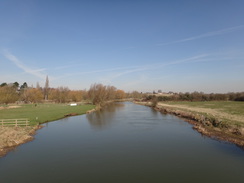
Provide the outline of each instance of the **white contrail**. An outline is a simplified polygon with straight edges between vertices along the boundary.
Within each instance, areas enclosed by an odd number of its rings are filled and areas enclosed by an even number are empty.
[[[46,74],[43,74],[40,72],[46,69],[32,69],[26,66],[15,56],[8,51],[6,49],[5,51],[4,49],[3,54],[5,57],[6,58],[13,63],[18,67],[24,71],[25,72],[40,78],[43,79],[47,78],[46,77]]]
[[[162,46],[167,45],[178,43],[184,42],[191,41],[198,39],[201,39],[202,38],[215,36],[228,33],[231,32],[239,30],[244,28],[244,25],[239,25],[241,26],[232,27],[220,30],[210,32],[196,36],[190,37],[175,41],[166,43],[158,44],[158,46]]]

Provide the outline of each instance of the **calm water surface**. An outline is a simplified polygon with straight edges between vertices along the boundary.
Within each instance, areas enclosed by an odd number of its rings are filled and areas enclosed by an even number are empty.
[[[121,182],[130,183],[152,183],[173,182],[177,183],[202,182],[214,183],[218,182],[225,183],[244,183],[244,151],[234,145],[216,141],[202,136],[191,128],[193,127],[181,119],[170,115],[164,115],[147,107],[136,105],[132,103],[118,103],[103,110],[103,111],[85,115],[67,118],[46,124],[45,127],[38,131],[34,141],[23,145],[11,152],[5,157],[0,159],[0,183],[71,183],[82,182],[87,183],[91,182],[98,183],[117,183]]]

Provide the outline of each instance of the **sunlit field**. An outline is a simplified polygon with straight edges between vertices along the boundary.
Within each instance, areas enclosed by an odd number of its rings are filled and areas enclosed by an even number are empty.
[[[35,124],[48,122],[63,118],[66,115],[72,114],[75,115],[80,115],[86,113],[86,110],[87,111],[92,109],[96,107],[93,105],[82,105],[72,106],[65,104],[26,104],[22,105],[15,105],[5,106],[0,109],[0,119],[7,119],[24,118],[28,118],[33,125]]]

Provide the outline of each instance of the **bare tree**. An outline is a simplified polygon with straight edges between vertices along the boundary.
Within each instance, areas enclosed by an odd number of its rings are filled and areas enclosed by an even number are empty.
[[[125,94],[123,90],[118,90],[113,86],[105,86],[101,84],[96,84],[96,83],[92,85],[91,86],[88,92],[88,96],[89,98],[93,104],[99,106],[97,107],[103,106],[106,102],[115,100],[118,96],[120,94],[119,98],[124,98],[125,96]]]
[[[59,103],[65,103],[69,101],[69,93],[70,91],[68,87],[61,87],[63,86],[59,87],[56,89],[51,89],[50,92],[50,97],[49,95],[50,100],[52,100]]]
[[[0,103],[6,103],[6,104],[14,102],[18,100],[18,95],[16,91],[16,88],[12,86],[6,85],[7,86],[0,87]]]
[[[113,86],[107,86],[106,89],[106,100],[114,100],[116,96],[116,88]]]
[[[123,90],[117,90],[116,93],[116,99],[121,99],[125,98],[126,94]]]
[[[101,105],[103,104],[106,97],[106,91],[105,93],[106,87],[101,84],[96,84],[96,83],[92,85],[91,86],[88,92],[88,95],[94,105],[102,106]]]
[[[25,89],[21,94],[20,99],[26,103],[31,102],[41,102],[41,101],[43,98],[42,91],[40,89],[34,88],[27,88],[29,89]]]
[[[82,101],[83,95],[83,91],[81,90],[71,90],[73,91],[69,91],[69,99],[74,102],[78,102]]]

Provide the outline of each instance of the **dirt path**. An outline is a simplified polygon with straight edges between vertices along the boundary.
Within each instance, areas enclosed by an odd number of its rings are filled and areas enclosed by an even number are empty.
[[[244,116],[241,116],[233,115],[220,111],[219,111],[216,109],[205,108],[195,107],[191,107],[184,105],[171,105],[162,103],[158,103],[159,106],[164,107],[171,107],[190,111],[202,113],[206,113],[218,118],[219,119],[226,119],[231,121],[235,121],[244,123]]]
[[[0,107],[0,110],[5,109],[9,109],[18,108],[22,106],[8,106],[6,107]]]

